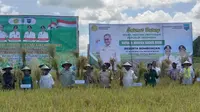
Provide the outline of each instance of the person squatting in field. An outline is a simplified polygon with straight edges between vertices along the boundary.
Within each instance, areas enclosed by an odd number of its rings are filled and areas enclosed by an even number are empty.
[[[156,86],[156,79],[158,79],[158,77],[157,72],[153,69],[152,68],[152,64],[150,63],[148,64],[147,65],[147,71],[144,75],[145,84],[146,86],[149,85],[154,86],[152,87]]]
[[[15,76],[11,71],[13,68],[9,65],[8,65],[1,70],[5,71],[5,73],[3,73],[2,78],[2,82],[1,80],[2,86],[2,88],[6,90],[10,90],[15,89],[16,76],[15,78]]]
[[[137,80],[137,77],[134,72],[135,71],[131,70],[132,65],[130,63],[126,62],[127,63],[123,64],[124,69],[123,70],[123,75],[120,80],[120,82],[121,80],[124,87],[129,87],[133,86],[133,82],[136,78]]]

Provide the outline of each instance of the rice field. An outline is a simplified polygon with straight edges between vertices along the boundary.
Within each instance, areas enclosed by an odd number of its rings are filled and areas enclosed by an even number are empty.
[[[119,86],[119,82],[115,80],[112,83],[112,89],[106,89],[100,88],[96,85],[87,86],[83,85],[76,86],[71,89],[65,88],[61,88],[58,81],[54,89],[49,90],[45,90],[39,89],[37,85],[35,84],[34,90],[30,90],[26,91],[17,89],[12,91],[0,91],[0,112],[98,112],[159,112],[200,112],[200,82],[196,82],[194,85],[188,86],[180,85],[178,81],[174,82],[167,78],[164,78],[160,80],[160,82],[155,88],[149,87],[141,87],[123,88]],[[198,63],[194,63],[195,68],[199,68],[200,64]]]

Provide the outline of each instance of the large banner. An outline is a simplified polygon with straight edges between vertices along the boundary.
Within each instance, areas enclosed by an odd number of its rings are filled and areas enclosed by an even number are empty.
[[[56,47],[56,51],[59,57],[59,61],[70,60],[73,62],[74,58],[74,57],[71,52],[72,51],[78,51],[78,17],[58,16],[38,16],[30,15],[26,16],[24,15],[21,15],[17,16],[0,16],[0,56],[5,60],[7,60],[2,64],[9,63],[15,65],[17,65],[21,63],[21,49],[26,49],[27,53],[27,59],[29,63],[31,59],[35,58],[39,59],[42,63],[46,60],[48,60],[48,54],[47,49],[49,45],[54,44]]]
[[[192,43],[193,39],[192,38],[192,23],[150,23],[148,24],[90,24],[89,27],[90,34],[89,35],[89,39],[90,48],[89,52],[90,58],[91,63],[95,63],[100,58],[104,62],[109,62],[110,59],[113,58],[118,62],[122,62],[123,63],[127,61],[129,62],[133,62],[137,63],[141,61],[146,62],[150,62],[153,60],[157,60],[159,63],[166,59],[170,59],[171,62],[175,62],[180,63],[182,58],[187,57],[191,61],[192,54],[193,50]]]

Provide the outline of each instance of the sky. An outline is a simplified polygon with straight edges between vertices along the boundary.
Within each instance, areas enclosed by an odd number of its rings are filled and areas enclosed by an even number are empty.
[[[21,15],[46,15],[75,16],[79,16],[79,32],[80,30],[79,44],[80,54],[86,54],[87,50],[87,44],[89,43],[88,26],[89,23],[131,23],[166,22],[192,22],[193,26],[193,39],[200,35],[200,0],[0,0],[0,15],[16,15],[20,14]]]

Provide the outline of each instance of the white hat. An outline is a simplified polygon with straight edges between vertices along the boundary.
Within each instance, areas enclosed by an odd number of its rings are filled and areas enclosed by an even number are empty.
[[[31,69],[27,66],[25,66],[22,70],[22,71],[29,70],[30,72]]]
[[[182,65],[182,66],[185,65],[191,66],[192,65],[189,61],[185,61]]]
[[[127,63],[123,64],[123,66],[127,66],[132,67],[132,66],[129,62],[125,62]]]
[[[5,65],[7,66],[2,69],[3,70],[5,71],[7,69],[12,69],[10,70],[14,69],[9,65]]]
[[[45,65],[41,67],[41,70],[49,70],[51,69],[47,66]]]
[[[86,64],[88,65],[85,65],[84,69],[89,68],[93,69],[93,68],[90,64]]]
[[[67,61],[63,63],[62,66],[64,69],[64,65],[68,65],[72,66],[73,65],[69,62]]]

